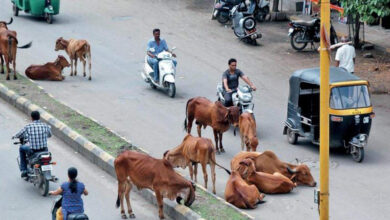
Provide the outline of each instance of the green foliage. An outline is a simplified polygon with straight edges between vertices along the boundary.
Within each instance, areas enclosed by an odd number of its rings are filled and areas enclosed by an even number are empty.
[[[371,23],[375,21],[376,18],[374,16],[382,17],[390,15],[390,0],[340,0],[341,3],[343,8],[346,15],[351,15],[354,19],[358,16],[360,19],[360,21]]]

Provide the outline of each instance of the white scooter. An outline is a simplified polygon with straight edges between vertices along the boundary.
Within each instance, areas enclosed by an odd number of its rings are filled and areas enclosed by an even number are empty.
[[[240,112],[242,113],[246,112],[251,113],[253,113],[254,105],[253,100],[252,89],[247,85],[243,85],[245,86],[239,86],[237,90],[232,91],[232,98],[233,106],[236,106],[240,108]],[[218,101],[221,101],[224,106],[225,104],[224,93],[223,88],[221,83],[220,82],[217,86],[217,91]]]
[[[153,68],[147,63],[148,54],[145,58],[144,65],[144,69],[141,75],[145,82],[150,84],[152,88],[159,88],[167,91],[169,96],[173,98],[176,92],[175,82],[176,68],[173,62],[174,58],[171,52],[163,51],[156,56],[159,61],[159,80],[157,83],[153,80],[154,72]],[[154,53],[154,48],[150,48],[150,52]],[[171,50],[177,49],[174,46]]]

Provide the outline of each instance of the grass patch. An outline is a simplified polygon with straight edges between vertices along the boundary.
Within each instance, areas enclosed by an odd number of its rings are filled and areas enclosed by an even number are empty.
[[[18,80],[5,81],[5,75],[0,75],[0,82],[15,92],[41,107],[74,130],[114,157],[116,157],[117,152],[122,145],[132,145],[94,121],[80,114],[76,111],[64,105],[48,95],[45,91],[41,89],[34,83],[33,83],[24,76],[18,74]],[[234,209],[219,201],[201,189],[196,190],[196,200],[190,208],[204,218],[210,220],[218,220],[222,219],[227,220],[243,220],[248,218],[242,215]],[[134,151],[138,149],[133,146]]]

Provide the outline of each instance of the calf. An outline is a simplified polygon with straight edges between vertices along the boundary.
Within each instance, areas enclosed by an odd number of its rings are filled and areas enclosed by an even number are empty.
[[[215,169],[215,165],[216,165],[224,169],[230,174],[230,171],[224,168],[215,162],[215,153],[212,141],[210,139],[198,137],[193,137],[192,135],[188,134],[183,140],[181,144],[177,147],[164,153],[164,158],[170,162],[174,167],[180,167],[184,169],[188,166],[189,168],[191,180],[193,180],[193,174],[195,174],[195,182],[197,182],[197,167],[199,162],[201,164],[203,173],[204,179],[205,188],[207,189],[207,185],[208,177],[206,167],[208,163],[211,170],[211,175],[213,186],[213,193],[216,194],[215,183],[216,178]]]
[[[75,75],[76,77],[77,73],[77,60],[80,59],[80,60],[83,64],[83,75],[85,78],[86,74],[86,60],[88,60],[89,70],[89,78],[87,79],[91,80],[91,51],[89,43],[85,40],[76,40],[74,39],[66,40],[61,37],[56,41],[55,47],[55,51],[61,50],[65,50],[65,51],[68,55],[70,59],[71,65],[71,76]],[[75,70],[73,73],[73,63],[74,62]]]
[[[175,199],[175,197],[178,204],[184,197],[186,206],[190,206],[195,200],[195,186],[189,181],[174,171],[172,165],[166,159],[157,159],[145,154],[133,151],[124,151],[115,159],[114,164],[118,182],[118,196],[116,204],[117,207],[121,206],[121,213],[123,219],[127,218],[124,209],[123,198],[125,197],[127,203],[129,218],[136,218],[132,210],[130,202],[130,193],[133,185],[137,186],[138,189],[147,188],[153,190],[156,196],[159,212],[160,219],[164,219],[163,208],[163,196],[171,200]]]
[[[57,59],[53,62],[49,62],[43,65],[31,65],[26,69],[25,73],[28,78],[35,80],[45,80],[60,81],[64,80],[64,76],[62,76],[62,71],[65,67],[69,67],[70,65],[66,59],[66,58],[60,55],[59,55]]]
[[[245,112],[240,115],[239,120],[239,126],[241,141],[241,147],[243,151],[244,149],[244,144],[246,147],[247,152],[251,150],[255,152],[258,145],[258,141],[256,129],[256,123],[254,119],[252,114],[250,113]]]
[[[291,192],[296,185],[289,179],[281,174],[277,172],[270,174],[262,172],[256,172],[255,168],[254,163],[251,159],[244,159],[239,163],[240,165],[237,170],[240,174],[242,178],[246,180],[250,184],[255,184],[256,186],[261,192],[269,194],[287,193]]]
[[[261,203],[264,197],[264,194],[260,193],[258,189],[257,189],[255,185],[250,185],[243,180],[238,171],[233,171],[229,178],[227,182],[224,195],[226,201],[230,203],[239,208],[246,209],[254,209],[257,204]]]
[[[221,152],[226,152],[223,148],[222,141],[222,137],[223,133],[229,129],[231,124],[236,127],[238,126],[239,116],[240,112],[238,107],[233,106],[228,108],[224,107],[219,101],[213,103],[209,100],[203,97],[196,97],[188,100],[186,107],[186,117],[184,123],[184,127],[189,135],[191,132],[192,125],[194,118],[196,121],[198,134],[201,138],[201,127],[211,126],[213,129],[214,137],[216,145],[217,155]]]
[[[316,183],[312,175],[311,176],[310,170],[307,165],[303,164],[294,165],[294,164],[284,162],[279,160],[277,156],[271,151],[266,151],[261,153],[257,152],[241,152],[234,156],[231,162],[231,169],[234,170],[238,168],[240,162],[245,159],[248,158],[253,160],[255,164],[256,171],[261,172],[272,174],[278,172],[285,176],[291,180],[298,185],[306,185],[314,187]]]

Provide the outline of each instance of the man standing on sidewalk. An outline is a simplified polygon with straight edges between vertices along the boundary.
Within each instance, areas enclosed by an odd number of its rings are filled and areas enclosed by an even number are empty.
[[[337,50],[335,58],[336,62],[336,67],[341,67],[345,69],[349,72],[353,74],[354,73],[354,69],[355,57],[356,56],[355,52],[355,48],[347,43],[348,39],[348,38],[344,36],[341,38],[341,42],[344,43],[346,43]]]

